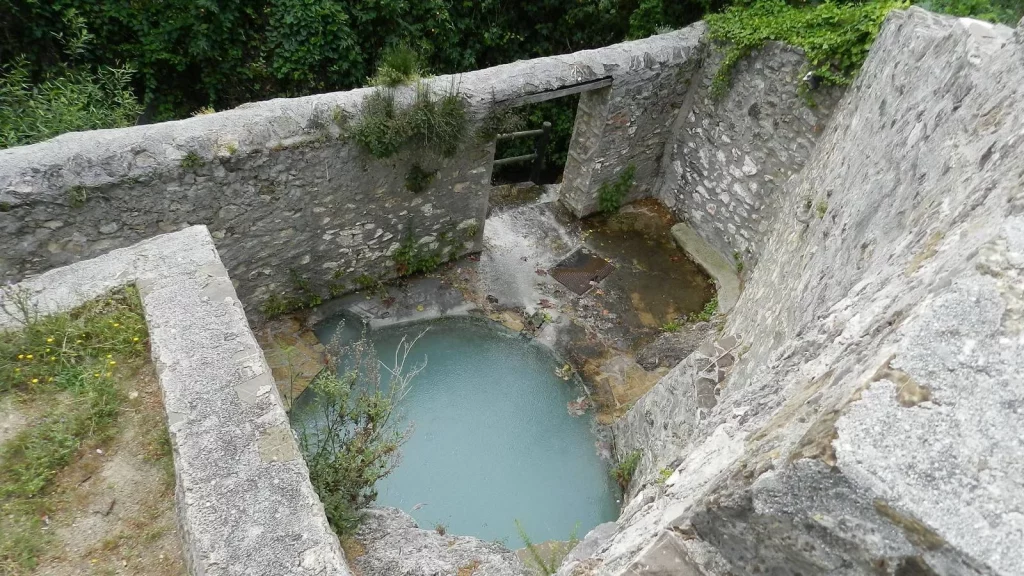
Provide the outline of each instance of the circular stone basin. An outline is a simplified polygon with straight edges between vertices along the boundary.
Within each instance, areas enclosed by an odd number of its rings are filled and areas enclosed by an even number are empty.
[[[469,318],[448,318],[376,330],[369,334],[382,361],[390,367],[394,362],[394,353],[403,335],[410,339],[429,327],[408,356],[407,367],[427,359],[427,367],[412,381],[411,390],[399,406],[401,428],[412,423],[412,434],[402,449],[402,460],[392,474],[378,483],[378,505],[395,506],[412,515],[421,527],[430,529],[442,523],[450,533],[503,541],[512,548],[520,546],[515,521],[519,521],[532,541],[567,540],[575,528],[580,539],[594,526],[617,518],[617,488],[609,476],[607,463],[599,458],[591,416],[571,417],[566,405],[583,393],[579,386],[555,375],[561,364],[549,350],[491,321]],[[340,318],[323,323],[317,332],[322,342],[331,342]],[[297,400],[295,414],[314,400],[310,391]],[[353,338],[359,331],[350,321],[340,339]]]

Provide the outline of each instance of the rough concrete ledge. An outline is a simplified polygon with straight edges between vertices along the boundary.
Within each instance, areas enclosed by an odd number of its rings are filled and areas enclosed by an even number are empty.
[[[308,479],[308,470],[299,452],[261,349],[251,332],[234,289],[205,226],[195,226],[30,278],[17,285],[28,289],[44,314],[70,309],[115,288],[134,283],[139,288],[152,343],[152,355],[162,387],[174,452],[177,511],[190,572],[196,575],[349,575],[343,555]],[[1,328],[12,320],[0,319]]]
[[[734,264],[721,254],[686,223],[679,223],[670,228],[673,237],[683,250],[712,277],[717,287],[718,303],[718,310],[723,313],[728,313],[736,304],[740,295],[740,280],[737,274]]]

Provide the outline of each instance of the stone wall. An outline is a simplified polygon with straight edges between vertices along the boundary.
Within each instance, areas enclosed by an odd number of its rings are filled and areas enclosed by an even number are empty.
[[[579,217],[598,211],[598,193],[602,184],[612,181],[630,165],[635,167],[635,184],[623,199],[623,203],[653,196],[666,146],[672,140],[672,120],[682,106],[700,64],[700,41],[707,28],[700,22],[678,32],[686,40],[677,42],[671,52],[636,54],[618,63],[604,66],[603,74],[615,76],[622,75],[626,80],[615,82],[610,88],[582,93],[573,137],[568,156],[560,199]]]
[[[803,170],[778,191],[779,210],[766,234],[759,261],[726,325],[727,336],[736,339],[735,364],[716,369],[717,384],[700,386],[702,363],[681,364],[634,407],[618,430],[646,450],[628,502],[614,529],[604,527],[584,541],[588,555],[571,557],[558,574],[700,575],[763,574],[1014,575],[1024,573],[1024,449],[1019,432],[1024,428],[1024,107],[1024,23],[1017,30],[910,9],[890,14],[856,82],[844,96]],[[822,213],[807,219],[804,207],[809,199]],[[668,465],[671,475],[661,483],[657,470]]]
[[[219,259],[208,230],[195,226],[36,276],[13,287],[24,292],[43,315],[68,310],[131,283],[138,288],[145,314],[152,358],[162,390],[174,459],[176,508],[189,574],[208,576],[250,574],[329,575],[350,576],[338,540],[328,524],[323,508],[309,481],[307,466],[299,451],[267,363],[253,335],[226,270]],[[0,312],[0,329],[19,325]]]
[[[790,177],[804,166],[843,91],[836,87],[821,88],[800,94],[806,63],[801,50],[778,43],[770,43],[736,65],[728,93],[718,101],[709,96],[711,84],[724,56],[723,50],[705,45],[705,61],[685,107],[676,119],[673,140],[663,163],[663,178],[656,195],[722,254],[730,258],[737,252],[749,264],[755,263],[765,239],[769,221],[780,205],[780,190]]]
[[[351,290],[363,274],[384,280],[395,275],[394,255],[404,238],[451,258],[480,248],[494,147],[469,135],[454,159],[443,159],[427,150],[410,151],[388,160],[376,160],[344,138],[346,123],[357,115],[368,88],[346,92],[249,104],[234,110],[148,126],[67,134],[43,143],[0,151],[0,273],[8,282],[134,243],[144,238],[196,224],[208,225],[249,313],[276,299],[296,297],[310,301]],[[693,69],[702,26],[680,31],[591,51],[515,63],[427,81],[437,93],[455,86],[466,100],[473,126],[493,109],[557,95],[576,86],[610,80],[603,103],[587,109],[584,126],[594,137],[585,153],[576,153],[565,201],[583,212],[593,210],[597,186],[630,163],[638,165],[638,196],[652,187],[669,130],[665,122],[678,102],[687,72]],[[438,172],[428,189],[416,195],[404,187],[405,178],[414,163]],[[398,92],[399,100],[410,101],[416,88],[408,87]],[[582,100],[588,107],[594,96],[585,94]]]

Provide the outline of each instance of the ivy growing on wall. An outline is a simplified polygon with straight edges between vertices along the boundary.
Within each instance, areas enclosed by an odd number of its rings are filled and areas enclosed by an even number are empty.
[[[909,2],[901,0],[874,0],[861,3],[840,4],[829,2],[808,6],[792,6],[781,0],[758,0],[748,5],[736,5],[719,14],[706,16],[711,39],[728,44],[726,55],[712,83],[711,96],[716,99],[722,97],[728,90],[733,70],[738,62],[769,41],[778,41],[804,49],[811,71],[825,85],[847,85],[852,81],[864,61],[885,17],[890,10],[909,7]]]

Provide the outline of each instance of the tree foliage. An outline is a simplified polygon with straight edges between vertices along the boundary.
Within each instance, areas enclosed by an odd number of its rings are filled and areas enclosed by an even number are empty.
[[[144,104],[143,122],[183,118],[200,109],[225,110],[246,102],[355,88],[366,84],[386,50],[408,45],[422,55],[421,68],[435,74],[461,72],[519,60],[598,47],[686,25],[707,14],[735,5],[719,18],[720,37],[738,42],[738,48],[730,54],[734,62],[764,39],[791,41],[816,54],[816,68],[838,84],[851,76],[872,36],[878,8],[895,5],[878,0],[825,2],[809,1],[683,0],[363,0],[0,0],[0,64],[4,69],[7,101],[22,102],[39,97],[38,105],[19,104],[20,109],[40,109],[53,116],[56,107],[82,110],[77,120],[42,124],[37,136],[13,142],[37,140],[68,129],[123,125],[135,107],[119,104],[109,111],[80,102],[129,102],[132,93]],[[1013,24],[1024,12],[1021,0],[918,0],[925,7],[958,15],[969,15]],[[95,38],[72,56],[65,48],[78,29],[88,30]],[[568,134],[559,118],[544,118],[555,123],[555,139]],[[68,91],[66,104],[56,95]]]
[[[82,19],[73,13],[65,14],[67,23],[72,27],[67,34],[57,38],[68,60],[49,67],[44,73],[33,79],[29,61],[20,56],[7,66],[0,68],[0,148],[37,142],[65,132],[127,126],[134,123],[141,109],[130,88],[132,70],[128,67],[99,66],[95,69],[77,63],[77,59],[87,48],[92,37],[85,28]]]

